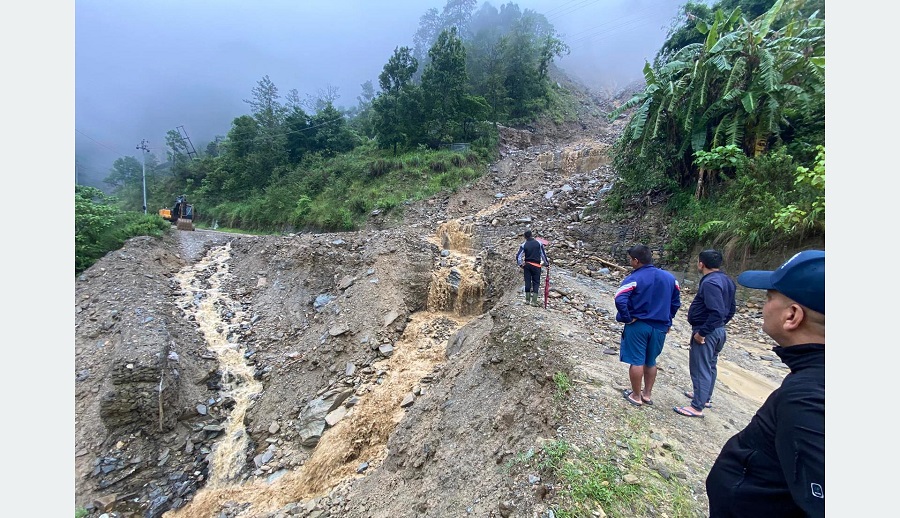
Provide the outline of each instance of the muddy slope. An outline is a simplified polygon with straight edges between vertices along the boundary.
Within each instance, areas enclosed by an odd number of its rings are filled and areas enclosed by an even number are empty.
[[[640,240],[659,250],[666,239],[664,223],[649,212],[640,219],[616,220],[603,211],[605,196],[615,179],[607,153],[618,128],[602,124],[596,105],[585,102],[584,122],[562,128],[504,129],[501,157],[482,178],[452,194],[410,205],[404,212],[373,220],[364,232],[266,237],[174,231],[162,239],[138,238],[98,262],[76,281],[75,376],[76,398],[76,502],[94,516],[245,517],[308,516],[547,516],[567,503],[560,483],[528,461],[551,441],[564,441],[583,451],[615,451],[636,419],[642,423],[648,450],[629,483],[656,483],[657,476],[686,488],[692,501],[685,515],[705,514],[703,479],[723,442],[745,423],[786,372],[759,329],[758,303],[743,301],[721,361],[715,408],[705,420],[684,419],[670,409],[686,402],[688,326],[680,314],[661,357],[654,406],[634,410],[621,397],[628,371],[617,359],[618,334],[612,295],[625,272],[620,259],[626,247]],[[547,309],[522,305],[520,272],[512,260],[525,227],[548,239],[553,263]],[[691,296],[692,276],[681,271],[685,312]],[[659,516],[659,509],[635,508],[630,516]],[[559,375],[573,381],[570,390],[559,392]]]

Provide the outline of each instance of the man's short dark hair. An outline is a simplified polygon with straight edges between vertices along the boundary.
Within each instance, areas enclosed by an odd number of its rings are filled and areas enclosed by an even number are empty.
[[[699,255],[699,261],[703,263],[707,268],[714,269],[718,268],[722,265],[723,261],[723,256],[719,251],[712,249],[702,251]]]
[[[531,230],[526,230],[523,235],[527,239],[531,239],[533,235]]]
[[[653,263],[652,253],[650,249],[645,245],[640,244],[633,246],[627,250],[627,254],[631,257],[638,260],[641,264],[645,265],[649,265]]]

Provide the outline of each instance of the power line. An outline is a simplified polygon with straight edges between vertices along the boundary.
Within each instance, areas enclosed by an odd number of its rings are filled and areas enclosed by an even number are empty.
[[[614,28],[618,26],[620,22],[630,21],[634,17],[646,13],[656,11],[651,7],[632,12],[622,17],[611,19],[585,29],[579,32],[569,35],[569,38],[574,39],[578,39],[586,34],[603,27],[611,26]],[[648,18],[644,16],[640,16],[641,19]]]
[[[542,14],[549,19],[551,15],[554,15],[562,9],[567,8],[568,4],[572,4],[574,2],[583,0],[569,0],[564,2],[563,2],[558,5],[551,8]]]
[[[583,1],[579,4],[575,6],[571,6],[569,10],[562,11],[553,15],[547,19],[549,21],[556,20],[563,16],[579,10],[600,0],[591,0],[589,1]]]
[[[272,136],[285,136],[310,130],[335,122],[344,118],[344,114],[333,119],[328,120],[321,123],[296,130],[281,132],[271,135],[262,135],[247,139],[235,140],[231,140],[226,138],[225,143],[234,144],[248,142],[264,141]],[[119,151],[108,147],[102,144],[79,130],[74,130],[98,144],[117,153],[122,157],[131,156],[123,154]]]
[[[90,140],[103,147],[119,154],[122,156],[126,156],[122,154],[120,150],[113,149],[98,141],[89,136],[76,128],[75,130],[76,132],[81,134]]]
[[[574,42],[569,44],[571,49],[585,48],[599,41],[607,40],[616,36],[623,29],[634,29],[638,27],[650,26],[653,22],[650,18],[645,20],[636,20],[628,24],[626,24],[609,31],[603,31],[582,37]]]

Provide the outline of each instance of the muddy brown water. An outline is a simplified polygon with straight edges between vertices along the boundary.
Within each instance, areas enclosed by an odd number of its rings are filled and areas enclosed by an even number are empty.
[[[230,272],[228,266],[230,244],[211,249],[199,263],[180,272],[178,279],[185,293],[182,303],[186,313],[194,316],[211,350],[217,354],[221,365],[223,388],[236,402],[226,423],[226,430],[210,457],[210,481],[186,506],[163,515],[169,518],[213,516],[228,502],[238,501],[249,505],[247,512],[257,515],[273,512],[289,503],[311,499],[326,493],[342,482],[361,476],[357,471],[363,461],[373,470],[384,460],[389,437],[406,412],[401,402],[410,395],[422,396],[421,380],[445,359],[447,340],[454,332],[482,312],[484,304],[484,282],[471,253],[472,227],[453,220],[442,225],[430,240],[448,252],[438,260],[433,272],[426,310],[413,313],[391,356],[372,365],[375,369],[387,373],[380,383],[365,387],[359,403],[349,409],[346,415],[323,435],[308,461],[300,467],[277,478],[239,482],[249,444],[244,421],[254,396],[262,391],[262,385],[253,379],[253,369],[244,358],[245,347],[229,340],[230,325],[220,317],[227,309],[239,316],[240,308],[220,290]]]

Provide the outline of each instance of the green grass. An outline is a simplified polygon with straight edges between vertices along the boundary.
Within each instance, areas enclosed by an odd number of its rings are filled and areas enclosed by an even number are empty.
[[[264,235],[271,235],[272,232],[261,231],[255,230],[249,230],[229,227],[217,226],[214,229],[212,226],[206,225],[195,224],[196,229],[210,230],[214,230],[218,232],[237,234]]]
[[[388,150],[379,149],[371,145],[362,145],[350,152],[333,157],[308,161],[280,177],[276,182],[237,201],[221,202],[205,209],[205,220],[218,222],[220,226],[267,232],[276,232],[286,230],[344,231],[362,228],[373,211],[401,213],[408,204],[428,198],[442,192],[452,192],[483,175],[490,158],[475,146],[470,151],[456,152],[445,150],[417,149],[395,156]]]
[[[75,518],[83,518],[88,515],[88,511],[84,508],[79,508],[75,510]]]
[[[533,448],[532,448],[524,452],[518,454],[509,460],[504,464],[504,470],[509,473],[512,469],[512,468],[518,465],[523,466],[529,465],[531,461],[535,456],[535,452]]]
[[[556,392],[553,398],[557,401],[561,401],[572,388],[572,384],[571,381],[565,372],[555,372],[553,379],[556,386]]]
[[[519,463],[540,470],[546,479],[555,479],[558,491],[554,507],[555,515],[561,518],[591,518],[598,507],[611,517],[653,517],[666,515],[672,518],[693,518],[699,515],[689,487],[677,477],[664,478],[645,461],[652,454],[647,416],[635,413],[628,416],[622,428],[613,431],[614,440],[606,447],[599,446],[594,449],[579,449],[563,440],[548,443],[536,454],[531,450],[518,456],[508,463],[511,467]],[[626,474],[637,477],[637,483],[625,482]],[[669,456],[677,462],[681,462],[678,457]]]

